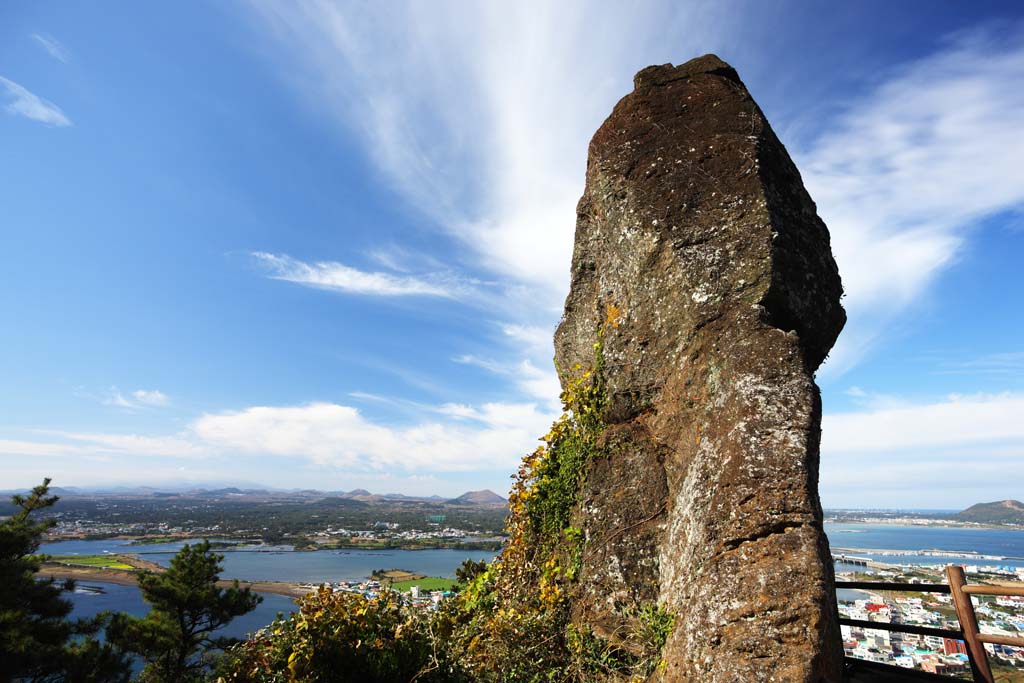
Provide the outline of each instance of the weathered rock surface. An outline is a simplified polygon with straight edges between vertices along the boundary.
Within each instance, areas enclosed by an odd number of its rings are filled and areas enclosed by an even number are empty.
[[[832,584],[833,576],[817,489],[821,408],[813,376],[846,321],[839,301],[842,290],[827,231],[789,156],[734,70],[711,54],[679,66],[652,66],[636,74],[634,91],[621,100],[590,143],[585,193],[579,203],[571,289],[556,337],[556,364],[567,375],[576,363],[589,366],[602,324],[607,392],[603,453],[590,466],[582,497],[586,540],[575,618],[588,624],[598,636],[630,648],[632,607],[657,600],[678,618],[662,654],[665,665],[651,680],[715,683],[839,681],[842,655]]]

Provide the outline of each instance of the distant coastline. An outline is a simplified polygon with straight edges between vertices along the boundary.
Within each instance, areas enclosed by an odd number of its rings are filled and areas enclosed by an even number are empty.
[[[1024,524],[989,522],[973,522],[945,519],[937,519],[920,516],[878,516],[860,515],[844,512],[826,511],[824,522],[828,524],[862,524],[960,529],[982,529],[1018,531],[1024,531]],[[857,530],[839,530],[844,533],[853,533]]]
[[[1024,558],[1001,555],[985,554],[969,551],[961,551],[937,549],[923,549],[919,550],[909,549],[858,548],[832,546],[832,550],[847,553],[858,553],[897,557],[902,556],[918,556],[943,558],[967,559],[976,561],[983,560],[1024,560]]]

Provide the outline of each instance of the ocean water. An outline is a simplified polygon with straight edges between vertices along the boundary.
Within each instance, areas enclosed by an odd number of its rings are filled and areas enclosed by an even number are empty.
[[[149,611],[149,606],[143,599],[140,590],[134,586],[123,586],[115,584],[86,581],[79,582],[75,592],[69,596],[74,606],[71,616],[85,618],[94,616],[103,611],[124,612],[137,616],[143,616]],[[234,620],[218,633],[223,636],[242,638],[272,622],[278,613],[287,614],[294,610],[294,602],[292,598],[273,594],[261,594],[263,601],[255,610]]]
[[[833,551],[838,553],[837,548],[918,551],[935,549],[956,552],[969,552],[1006,558],[1002,560],[978,560],[976,564],[1024,567],[1024,530],[910,526],[882,524],[825,524],[825,530]],[[907,555],[891,555],[854,550],[848,553],[896,564],[944,565],[950,563],[975,563],[961,558],[937,557],[917,554]]]
[[[430,576],[454,577],[455,569],[467,559],[490,561],[495,555],[495,551],[476,551],[441,549],[417,550],[342,550],[292,551],[287,545],[268,549],[216,550],[224,556],[222,577],[256,581],[278,581],[322,583],[365,579],[376,569],[406,569]],[[185,542],[145,545],[130,545],[129,541],[117,540],[87,541],[73,540],[43,544],[40,551],[53,555],[86,555],[110,553],[129,553],[166,566]]]
[[[88,618],[104,611],[123,612],[136,616],[144,616],[149,610],[149,605],[143,600],[141,592],[138,587],[87,581],[78,583],[75,591],[68,595],[73,603],[72,617]],[[238,617],[217,632],[217,635],[236,638],[245,640],[250,634],[268,625],[280,614],[288,614],[294,611],[295,604],[292,598],[273,594],[261,594],[263,600],[252,612]],[[132,674],[138,674],[144,666],[144,661],[132,655],[131,662]]]
[[[363,580],[375,569],[401,568],[433,576],[454,576],[454,570],[466,559],[491,560],[495,553],[488,551],[425,550],[352,550],[296,552],[285,546],[265,550],[241,549],[221,552],[225,555],[223,577],[230,578],[300,582]],[[1015,560],[983,561],[978,563],[1024,566],[1024,531],[861,524],[825,524],[831,547],[866,548],[881,550],[914,550],[935,549],[1019,558]],[[134,546],[125,541],[66,541],[44,544],[40,551],[51,554],[78,554],[131,553],[166,566],[184,542]],[[77,592],[71,596],[77,616],[89,616],[103,610],[123,611],[141,616],[149,609],[137,588],[87,582],[80,585],[101,587],[103,592]],[[264,594],[264,602],[253,612],[237,619],[224,630],[225,635],[241,637],[270,623],[279,612],[287,613],[293,610],[293,600],[283,596]],[[921,556],[888,556],[876,553],[854,552],[887,562],[938,565],[964,561],[948,558]],[[867,596],[849,590],[841,598],[854,599]],[[837,565],[837,569],[856,569],[852,566]]]
[[[238,549],[225,552],[225,575],[252,580],[317,581],[357,580],[365,577],[375,568],[404,568],[430,575],[449,576],[465,558],[490,559],[495,553],[488,551],[421,550],[355,550],[292,552],[288,546],[264,549]],[[957,552],[971,552],[1010,558],[997,563],[1024,567],[1024,530],[910,526],[883,524],[827,524],[825,530],[833,548],[917,551],[935,549]],[[184,542],[134,546],[125,540],[72,541],[43,544],[41,551],[52,554],[93,554],[127,552],[165,565]],[[906,558],[875,553],[881,560],[945,564],[948,559],[917,555]]]

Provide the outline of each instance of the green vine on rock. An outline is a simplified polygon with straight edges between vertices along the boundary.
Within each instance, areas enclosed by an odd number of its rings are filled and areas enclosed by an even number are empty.
[[[602,452],[601,439],[606,426],[602,417],[607,402],[604,358],[605,330],[619,326],[620,310],[615,306],[608,306],[593,349],[593,364],[589,369],[573,366],[574,378],[563,378],[562,400],[564,411],[543,440],[543,445],[523,459],[510,494],[509,540],[500,558],[462,594],[457,641],[466,646],[459,658],[468,664],[479,681],[586,681],[601,673],[633,679],[638,672],[649,673],[658,662],[660,643],[655,651],[646,645],[628,648],[595,636],[586,625],[573,624],[571,612],[587,542],[581,517],[581,498],[590,464]],[[630,643],[647,643],[658,639],[648,636],[643,614],[633,619],[641,633],[629,634]]]
[[[566,381],[561,397],[564,412],[543,439],[544,444],[523,460],[509,499],[511,508],[509,527],[511,541],[503,556],[503,564],[519,560],[515,546],[521,545],[535,557],[550,556],[568,545],[575,546],[578,551],[583,542],[582,529],[572,525],[573,514],[577,511],[588,465],[598,451],[597,442],[605,427],[602,416],[606,401],[604,370],[604,325],[618,324],[618,309],[610,305],[605,324],[599,327],[594,350],[593,366],[584,372],[578,363],[573,369],[579,376]]]

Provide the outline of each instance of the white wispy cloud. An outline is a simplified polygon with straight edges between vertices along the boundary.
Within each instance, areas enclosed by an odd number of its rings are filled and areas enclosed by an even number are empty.
[[[97,453],[122,454],[137,456],[204,457],[210,455],[210,451],[203,443],[198,443],[187,434],[171,435],[151,435],[86,432],[57,432],[59,436],[81,445],[84,448]]]
[[[426,420],[407,426],[393,427],[368,420],[357,408],[331,403],[312,403],[299,406],[267,406],[203,415],[193,423],[191,429],[200,440],[212,448],[240,453],[273,455],[308,459],[318,464],[361,471],[467,471],[501,468],[512,470],[519,458],[534,447],[537,437],[550,423],[551,416],[543,414],[532,404],[489,404],[456,412],[444,406],[436,412],[448,419]]]
[[[6,95],[7,102],[3,108],[10,114],[26,118],[52,126],[61,127],[72,125],[70,120],[61,110],[58,106],[36,95],[17,83],[0,75],[0,87]]]
[[[45,456],[78,455],[93,453],[94,451],[78,444],[53,441],[14,439],[0,439],[0,455],[24,457],[29,456]]]
[[[877,451],[894,452],[911,448],[991,443],[1008,440],[1019,440],[1024,444],[1024,420],[1019,419],[1024,413],[1024,395],[1012,393],[993,394],[951,395],[942,400],[923,404],[897,404],[881,409],[827,415],[823,418],[822,435],[822,451],[829,453]]]
[[[824,416],[822,427],[821,493],[827,506],[947,507],[1003,498],[1020,497],[1019,484],[1024,475],[1024,393],[952,395],[929,401],[912,401],[905,398],[875,395],[862,409]]]
[[[292,79],[309,105],[356,136],[396,189],[479,257],[484,266],[522,288],[508,288],[531,303],[516,325],[556,319],[566,289],[577,198],[581,195],[587,141],[618,97],[629,91],[629,76],[642,66],[709,51],[748,55],[735,36],[743,36],[742,19],[712,4],[603,6],[598,12],[588,3],[520,3],[513,7],[494,4],[402,3],[367,8],[328,2],[260,3],[254,9],[285,47],[303,77]],[[1024,186],[1016,181],[1024,140],[1019,133],[1024,101],[1024,43],[1018,36],[984,29],[950,38],[936,53],[880,73],[861,95],[853,97],[817,137],[791,147],[830,231],[846,289],[850,321],[824,372],[838,374],[855,364],[900,313],[917,302],[937,276],[954,261],[980,219],[1024,203]]]
[[[457,363],[475,366],[497,375],[507,378],[522,394],[547,405],[551,411],[557,411],[561,390],[558,377],[551,364],[544,364],[543,369],[527,359],[516,362],[503,362],[465,354],[451,359]]]
[[[66,47],[50,34],[36,32],[31,34],[32,39],[34,40],[52,57],[63,63],[68,63],[70,54]]]
[[[473,295],[475,283],[448,273],[435,273],[424,276],[363,271],[337,262],[323,262],[307,263],[287,256],[255,251],[252,256],[267,270],[271,278],[308,286],[351,294],[388,297],[425,296],[459,299]]]
[[[826,367],[828,372],[840,372],[853,365],[900,312],[919,299],[938,275],[954,261],[982,218],[1024,206],[1024,184],[1020,183],[1020,159],[1024,157],[1024,136],[1020,133],[1024,106],[1024,44],[1017,30],[1010,39],[985,29],[954,37],[941,51],[883,74],[868,94],[854,100],[818,140],[796,154],[805,182],[831,232],[833,246],[847,292],[845,303],[850,321]]]
[[[953,363],[949,362],[941,364],[938,374],[996,375],[1015,375],[1024,374],[1024,352],[1004,352],[983,355],[969,360]]]
[[[577,200],[582,192],[588,140],[617,99],[630,89],[632,74],[642,66],[707,51],[725,30],[729,15],[712,3],[686,3],[669,9],[657,3],[594,6],[587,2],[437,3],[397,2],[368,6],[313,1],[252,4],[253,10],[285,47],[287,74],[311,108],[359,138],[368,154],[397,191],[474,254],[486,268],[528,288],[527,299],[548,318],[557,317],[567,286]],[[687,26],[687,32],[674,41],[657,41],[668,26]]]
[[[0,455],[21,456],[93,456],[116,455],[138,457],[160,456],[182,458],[191,458],[210,455],[207,448],[188,435],[146,435],[127,433],[78,432],[54,430],[36,430],[43,438],[33,439],[0,439]]]
[[[502,323],[501,328],[504,335],[509,339],[524,345],[528,351],[541,352],[550,355],[552,351],[554,329],[545,326]]]
[[[162,407],[169,404],[170,398],[161,391],[140,389],[134,391],[125,396],[117,387],[113,387],[107,397],[102,401],[106,404],[132,410],[143,408]]]
[[[373,248],[366,253],[367,257],[383,266],[389,270],[402,273],[431,272],[448,272],[452,269],[437,258],[422,249],[414,250],[401,246],[391,244]]]
[[[483,369],[496,374],[502,374],[511,375],[513,366],[500,363],[500,362],[475,356],[471,354],[464,354],[451,359],[455,362],[460,364],[469,365]]]
[[[205,413],[192,420],[187,428],[176,434],[146,434],[60,430],[34,430],[35,439],[0,439],[0,455],[27,457],[162,457],[192,461],[200,457],[209,465],[235,463],[239,457],[270,457],[290,459],[299,464],[330,468],[350,474],[398,475],[458,472],[513,471],[520,458],[535,448],[538,436],[545,433],[556,415],[540,409],[535,403],[487,403],[476,406],[424,406],[415,418],[398,425],[370,419],[355,407],[334,403],[316,402],[289,406],[253,406],[238,410]]]
[[[978,502],[1021,498],[1018,482],[1024,479],[1024,446],[1018,445],[1012,449],[967,447],[931,452],[905,453],[898,457],[875,453],[826,459],[822,466],[820,484],[822,499],[824,507],[933,508],[965,508]]]
[[[893,409],[912,405],[912,401],[902,396],[871,391],[867,391],[856,385],[841,392],[849,398],[851,402],[863,411],[872,410],[872,411]]]

